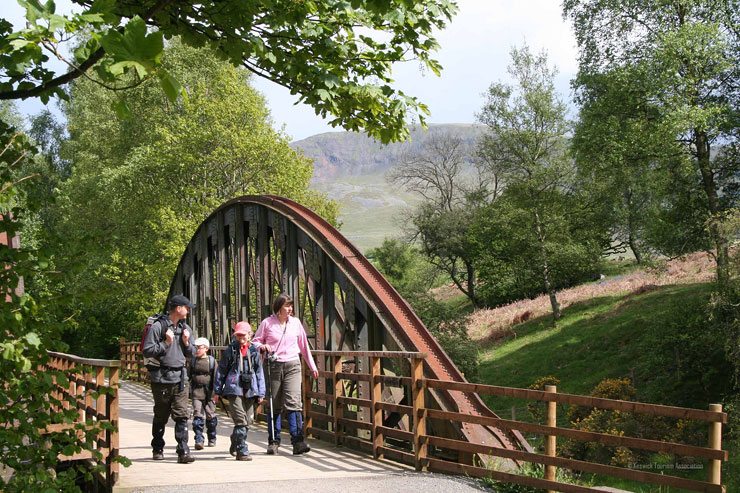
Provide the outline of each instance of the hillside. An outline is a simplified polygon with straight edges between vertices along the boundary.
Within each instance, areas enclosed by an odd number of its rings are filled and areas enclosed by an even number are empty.
[[[588,395],[601,380],[629,378],[636,391],[635,400],[669,405],[706,409],[710,403],[731,402],[733,365],[726,358],[723,338],[718,334],[710,317],[708,305],[714,284],[711,259],[705,253],[696,253],[685,258],[666,262],[659,267],[606,277],[602,280],[563,291],[560,296],[564,303],[563,317],[554,327],[550,320],[546,299],[523,300],[494,310],[479,310],[470,315],[468,321],[469,333],[480,345],[479,383],[526,388],[545,376],[559,379],[558,392]],[[723,466],[723,478],[731,492],[740,487],[740,443],[731,424],[725,430],[724,448],[730,451],[730,461]],[[487,397],[483,400],[502,418],[532,419],[527,403],[516,399]],[[665,491],[614,479],[608,485],[644,493]],[[726,406],[732,422],[737,423],[732,406]]]
[[[385,237],[396,237],[402,234],[402,211],[414,205],[419,198],[391,185],[385,180],[385,173],[396,164],[401,153],[411,152],[423,146],[431,134],[451,132],[462,136],[471,151],[482,128],[471,124],[443,124],[430,126],[429,131],[413,130],[409,141],[385,146],[363,134],[347,132],[332,132],[320,134],[292,143],[292,147],[301,151],[314,161],[314,175],[311,187],[325,193],[340,204],[341,232],[363,252],[380,245]]]

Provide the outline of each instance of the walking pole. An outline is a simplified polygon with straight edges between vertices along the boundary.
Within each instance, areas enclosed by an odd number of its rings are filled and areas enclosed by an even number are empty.
[[[269,353],[266,358],[267,368],[267,374],[269,389],[269,416],[270,422],[267,430],[272,429],[272,436],[273,442],[276,442],[275,431],[275,427],[273,405],[273,393],[271,375],[270,365],[272,358],[273,353]]]

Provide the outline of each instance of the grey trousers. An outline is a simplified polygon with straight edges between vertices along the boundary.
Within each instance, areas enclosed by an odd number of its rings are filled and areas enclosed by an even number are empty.
[[[269,379],[267,393],[268,398],[272,392],[274,409],[279,410],[284,409],[288,411],[302,411],[302,397],[301,392],[302,380],[301,361],[298,359],[293,361],[285,362],[274,361],[269,363]]]
[[[235,426],[246,426],[247,428],[254,422],[254,411],[256,406],[254,398],[247,398],[243,396],[230,395],[222,397],[227,401],[229,414]]]

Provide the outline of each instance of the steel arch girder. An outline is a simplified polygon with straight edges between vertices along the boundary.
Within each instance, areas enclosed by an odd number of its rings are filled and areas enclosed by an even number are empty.
[[[191,322],[198,334],[210,337],[214,345],[223,345],[229,338],[231,322],[248,318],[253,325],[270,313],[269,304],[276,290],[288,292],[296,301],[296,314],[305,322],[307,313],[299,313],[300,276],[301,264],[304,272],[305,294],[313,291],[312,310],[313,337],[317,348],[341,350],[345,344],[355,351],[360,331],[366,345],[378,345],[378,333],[355,329],[353,345],[346,342],[348,319],[355,317],[357,304],[367,307],[362,314],[365,324],[376,325],[371,319],[376,318],[383,336],[390,336],[400,350],[426,352],[425,373],[428,377],[442,380],[467,381],[408,304],[360,252],[333,227],[311,210],[289,199],[270,195],[237,197],[222,205],[200,225],[184,252],[170,286],[170,295],[183,291],[196,305]],[[507,448],[530,448],[519,432],[508,434],[498,429],[465,423],[459,429],[468,441]],[[433,396],[441,409],[482,416],[496,416],[476,394],[472,396],[458,391],[434,391]],[[335,283],[340,286],[339,293],[352,292],[351,303],[346,299],[337,307]],[[333,330],[341,322],[345,332]],[[334,342],[333,336],[342,338]]]

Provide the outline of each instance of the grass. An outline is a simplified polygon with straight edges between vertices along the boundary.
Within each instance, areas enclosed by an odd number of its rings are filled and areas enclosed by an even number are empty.
[[[559,379],[558,392],[588,395],[599,382],[606,378],[631,377],[638,394],[635,400],[706,409],[710,402],[720,402],[730,387],[731,368],[724,358],[722,343],[698,332],[706,318],[704,311],[712,288],[710,282],[654,287],[645,292],[613,294],[574,303],[564,310],[563,317],[554,326],[549,316],[544,315],[513,327],[515,336],[482,346],[478,382],[525,389],[539,378],[550,375]],[[486,396],[484,400],[500,417],[509,418],[513,413],[518,420],[532,420],[525,403],[517,399]],[[640,492],[677,491],[608,478],[592,478],[596,483]],[[739,461],[735,457],[731,463],[725,463],[723,479],[731,490],[739,485],[728,469]],[[684,476],[705,480],[705,469]],[[735,452],[740,448],[736,442],[725,443],[725,447]],[[696,362],[671,362],[684,357],[695,357]],[[566,412],[559,411],[559,422],[567,424]]]
[[[365,175],[347,176],[328,182],[315,183],[313,187],[328,194],[329,198],[336,200],[340,206],[339,218],[342,234],[363,252],[381,245],[384,237],[398,237],[403,234],[401,220],[402,211],[417,203],[419,199],[412,194],[400,190],[386,182],[383,174]]]
[[[549,317],[543,316],[517,326],[515,336],[502,343],[483,347],[481,351],[480,381],[490,384],[517,387],[527,387],[541,377],[551,375],[560,380],[559,391],[586,395],[604,378],[630,377],[643,400],[666,403],[666,399],[678,400],[674,391],[667,394],[665,381],[671,377],[655,372],[654,361],[648,354],[656,339],[670,336],[669,332],[682,323],[680,319],[688,310],[707,301],[711,289],[708,284],[694,284],[663,287],[642,295],[606,296],[575,304],[564,311],[563,317],[554,327]],[[691,401],[702,408],[709,402],[698,402],[696,395]]]

